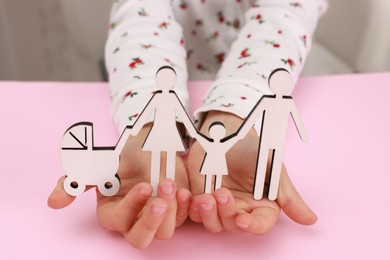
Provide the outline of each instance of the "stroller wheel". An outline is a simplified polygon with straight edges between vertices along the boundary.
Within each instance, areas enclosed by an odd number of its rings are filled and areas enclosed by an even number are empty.
[[[66,176],[64,180],[64,184],[63,185],[64,189],[69,195],[73,196],[77,196],[82,194],[85,190],[85,185],[82,183],[76,180],[72,179],[67,176]]]
[[[120,180],[118,175],[116,173],[116,175],[108,179],[105,183],[98,185],[98,189],[101,194],[105,196],[111,196],[115,195],[119,191],[120,185]]]

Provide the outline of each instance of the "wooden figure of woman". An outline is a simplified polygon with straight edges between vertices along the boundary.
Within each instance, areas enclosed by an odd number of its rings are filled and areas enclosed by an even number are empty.
[[[176,152],[185,151],[185,147],[176,123],[176,115],[178,115],[187,130],[191,136],[195,136],[197,133],[195,128],[178,97],[173,89],[176,82],[176,74],[173,68],[165,66],[159,69],[156,74],[156,84],[159,89],[150,100],[136,121],[133,126],[133,135],[136,135],[146,123],[151,113],[154,112],[154,119],[150,130],[143,145],[142,150],[151,152],[151,173],[150,182],[153,188],[153,195],[157,195],[157,185],[160,180],[160,169],[161,153],[166,151],[166,178],[175,179]]]

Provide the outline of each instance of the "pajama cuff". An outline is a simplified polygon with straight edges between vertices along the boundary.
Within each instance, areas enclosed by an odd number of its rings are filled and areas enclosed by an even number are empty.
[[[241,118],[246,118],[247,116],[259,100],[263,95],[272,94],[266,82],[251,82],[247,80],[243,81],[227,80],[222,81],[217,81],[210,89],[205,96],[203,105],[195,111],[195,121],[198,127],[201,125],[207,112],[212,111],[219,111],[231,113]],[[242,83],[246,81],[248,83]]]

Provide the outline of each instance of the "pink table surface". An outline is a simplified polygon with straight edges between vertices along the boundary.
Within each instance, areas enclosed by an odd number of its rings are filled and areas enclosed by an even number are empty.
[[[96,219],[94,192],[88,192],[79,197],[75,203],[66,209],[56,211],[46,207],[46,199],[57,179],[63,174],[60,163],[59,144],[64,130],[75,122],[85,120],[95,122],[95,145],[103,146],[115,144],[118,135],[109,115],[109,98],[107,85],[103,83],[38,83],[0,82],[0,174],[1,178],[0,187],[0,259],[213,259],[390,259],[389,235],[390,231],[390,172],[388,164],[390,157],[390,73],[377,74],[353,75],[301,78],[293,95],[310,135],[310,143],[302,143],[294,129],[290,127],[288,136],[285,159],[291,178],[303,196],[320,217],[316,225],[307,227],[296,224],[282,214],[275,228],[268,235],[258,236],[247,234],[234,235],[226,233],[212,234],[205,231],[200,225],[189,222],[177,230],[173,238],[167,241],[155,241],[145,250],[134,249],[118,234],[101,229]],[[201,97],[207,87],[207,82],[196,82],[189,85],[193,95],[192,106],[199,105]]]

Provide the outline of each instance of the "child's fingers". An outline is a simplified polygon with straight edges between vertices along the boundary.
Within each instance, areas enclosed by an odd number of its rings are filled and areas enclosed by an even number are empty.
[[[317,221],[317,217],[313,211],[308,207],[299,194],[296,190],[288,176],[285,167],[283,167],[281,175],[278,197],[276,201],[283,210],[291,219],[300,224],[307,225],[312,225]]]
[[[149,198],[152,192],[152,187],[147,183],[142,182],[136,185],[128,192],[124,198],[120,199],[112,197],[107,197],[101,198],[98,202],[97,212],[99,220],[103,227],[111,230],[115,230],[121,232],[127,232],[131,227],[135,221],[139,213],[145,205]]]
[[[260,205],[250,213],[245,213],[238,215],[235,221],[237,226],[243,231],[255,234],[266,234],[275,224],[280,214],[280,210],[276,203],[264,199],[259,202],[264,205]]]
[[[158,188],[158,197],[164,199],[167,204],[167,211],[164,219],[157,231],[156,236],[157,239],[167,239],[173,236],[176,225],[177,202],[176,197],[176,185],[174,181],[169,179],[164,179],[159,183]]]
[[[201,219],[203,224],[206,229],[207,230],[214,233],[220,232],[223,230],[223,226],[221,221],[218,215],[218,212],[216,202],[214,198],[211,194],[203,194],[199,196],[199,199],[196,203],[197,208],[198,207]]]
[[[217,205],[218,213],[223,225],[224,229],[232,233],[237,233],[241,232],[240,228],[238,228],[236,224],[235,219],[238,213],[237,208],[235,201],[235,200],[232,194],[228,189],[224,188],[219,188],[214,194],[215,200],[217,201]]]
[[[176,222],[176,227],[180,226],[184,223],[188,216],[189,208],[191,201],[192,195],[190,191],[186,189],[182,188],[177,193],[177,203]]]
[[[164,199],[156,197],[158,198],[153,199],[149,205],[145,207],[139,219],[132,227],[129,232],[123,234],[128,242],[137,248],[145,248],[151,243],[155,236],[158,229],[161,225],[165,218],[167,213],[168,205]]]
[[[76,197],[68,195],[65,191],[63,187],[63,183],[65,178],[65,176],[64,176],[59,179],[59,180],[56,186],[50,195],[47,202],[49,207],[50,207],[54,209],[58,209],[66,207],[74,201]]]
[[[197,223],[201,223],[202,221],[199,209],[199,196],[201,195],[196,195],[198,196],[193,197],[190,205],[188,213],[191,220]]]

